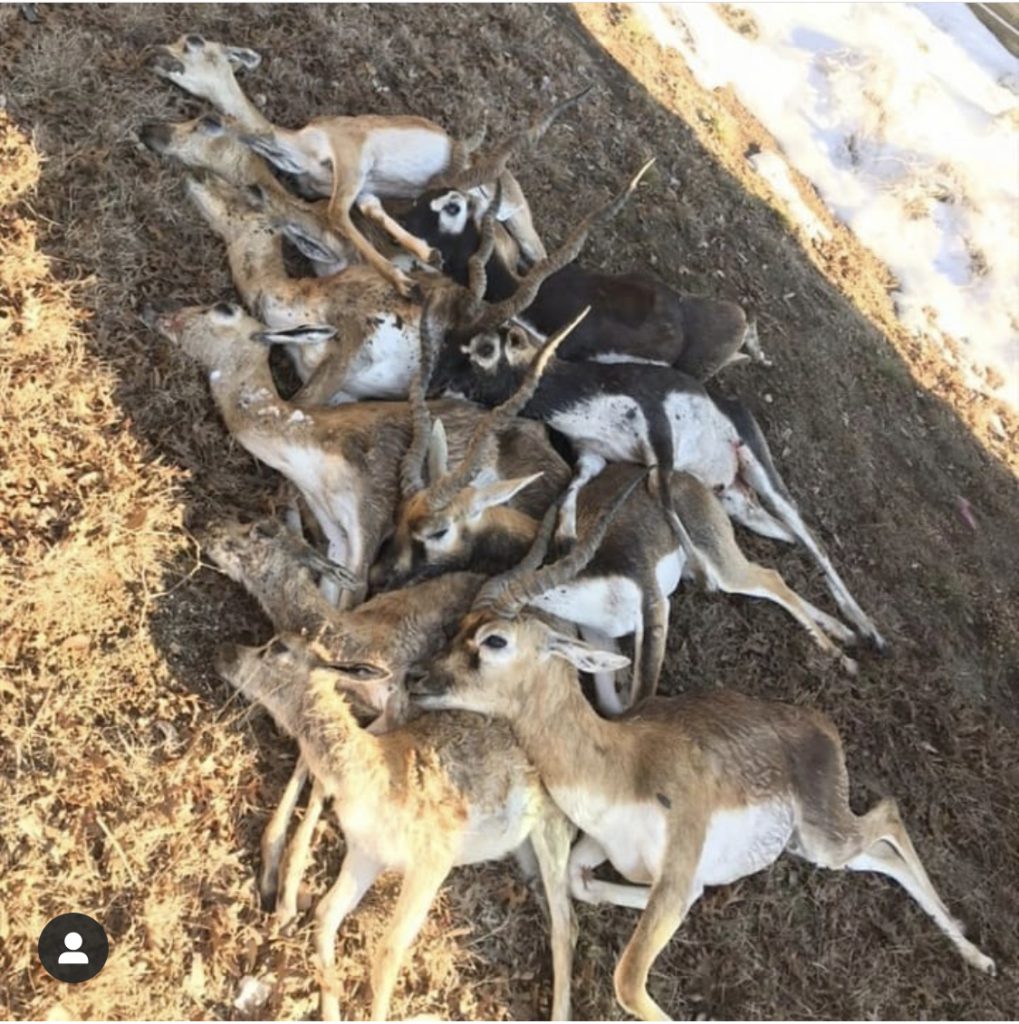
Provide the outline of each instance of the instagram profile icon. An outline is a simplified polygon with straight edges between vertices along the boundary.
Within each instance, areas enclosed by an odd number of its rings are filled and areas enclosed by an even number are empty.
[[[105,964],[109,953],[108,939],[102,926],[91,917],[78,913],[65,913],[51,920],[42,931],[38,944],[39,959],[46,971],[56,980],[68,983],[78,983],[86,981],[98,974]]]

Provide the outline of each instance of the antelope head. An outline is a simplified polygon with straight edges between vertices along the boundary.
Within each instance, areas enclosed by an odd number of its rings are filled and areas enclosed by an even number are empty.
[[[411,690],[417,704],[428,709],[455,708],[509,717],[520,714],[532,688],[570,684],[575,673],[563,670],[566,664],[585,672],[611,672],[629,665],[629,659],[616,653],[598,650],[551,624],[546,617],[526,608],[546,591],[570,582],[583,570],[597,551],[611,521],[646,474],[639,474],[620,490],[589,531],[567,554],[547,566],[542,566],[556,518],[557,506],[550,508],[530,550],[521,563],[508,572],[489,580],[481,589],[446,654],[436,660],[427,676],[412,683]]]
[[[214,658],[215,669],[222,678],[251,700],[263,705],[282,729],[292,735],[298,734],[306,696],[311,688],[326,685],[343,694],[359,722],[364,725],[371,723],[373,731],[382,731],[395,724],[403,705],[400,688],[386,671],[376,664],[332,660],[328,652],[319,645],[294,635],[284,635],[261,647],[248,647],[235,644],[224,644],[219,647]]]
[[[217,106],[226,106],[221,101],[225,90],[230,91],[237,86],[234,77],[235,69],[254,70],[261,62],[261,57],[255,50],[214,42],[194,32],[180,37],[176,42],[155,47],[148,61],[150,67],[158,76],[172,82],[191,94],[205,99]]]
[[[413,413],[413,436],[401,467],[401,502],[393,531],[370,574],[372,589],[400,586],[412,577],[451,571],[471,565],[476,542],[489,530],[485,518],[541,476],[541,472],[510,480],[498,480],[496,466],[498,437],[533,396],[543,372],[560,344],[583,318],[587,311],[554,335],[531,358],[518,388],[508,399],[488,413],[477,425],[460,464],[453,471],[448,467],[446,436],[440,419],[432,424],[424,397],[435,356],[437,299],[433,294],[426,303],[421,320],[421,368],[412,385],[409,397]]]

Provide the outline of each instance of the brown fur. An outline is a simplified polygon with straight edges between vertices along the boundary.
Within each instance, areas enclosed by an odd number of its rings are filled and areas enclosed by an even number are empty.
[[[717,815],[747,809],[789,815],[789,838],[778,837],[784,847],[825,867],[878,871],[897,879],[935,921],[971,965],[994,974],[995,964],[968,941],[935,892],[892,801],[884,801],[859,818],[849,808],[847,771],[835,725],[815,710],[750,698],[734,692],[716,691],[645,701],[614,722],[599,718],[582,695],[575,665],[598,661],[598,654],[555,633],[544,621],[530,615],[506,620],[486,611],[469,614],[450,650],[419,688],[428,707],[469,709],[506,718],[555,799],[572,811],[574,823],[595,833],[594,846],[606,844],[596,858],[589,838],[582,839],[570,860],[574,894],[580,898],[644,907],[644,912],[616,967],[616,997],[629,1012],[644,1019],[668,1019],[646,990],[651,965],[712,877],[706,841]],[[588,880],[584,872],[611,855],[612,846],[644,860],[632,862],[629,886]],[[782,851],[768,845],[775,825],[740,818],[748,851],[763,844],[771,860]],[[767,865],[765,861],[739,861],[743,874]],[[660,847],[661,863],[647,860]],[[589,858],[574,870],[573,861]]]

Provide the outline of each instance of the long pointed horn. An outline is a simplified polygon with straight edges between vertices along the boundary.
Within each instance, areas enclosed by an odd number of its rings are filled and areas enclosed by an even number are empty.
[[[526,128],[512,135],[490,153],[460,173],[436,176],[427,187],[451,188],[463,191],[478,187],[497,180],[505,170],[510,158],[517,152],[538,143],[556,119],[567,110],[575,105],[591,91],[594,85],[589,85],[584,90],[562,101],[533,119]]]
[[[541,286],[546,279],[576,259],[583,247],[592,228],[597,224],[613,216],[624,204],[656,159],[652,158],[644,164],[623,189],[611,201],[582,220],[559,249],[544,260],[535,265],[522,280],[514,294],[501,302],[490,305],[474,324],[462,329],[464,333],[469,332],[470,336],[492,328],[519,314],[534,301]]]
[[[500,180],[496,185],[495,194],[482,219],[480,240],[477,248],[468,261],[468,289],[471,295],[473,307],[469,313],[470,317],[476,317],[483,307],[484,294],[487,289],[487,265],[493,253],[495,241],[494,221],[502,200],[502,184]]]
[[[413,429],[411,442],[401,462],[401,496],[405,500],[415,493],[424,489],[423,468],[427,452],[431,427],[431,420],[426,400],[427,389],[433,371],[438,344],[435,320],[435,308],[438,303],[439,291],[434,291],[429,294],[421,314],[419,330],[420,338],[420,356],[418,369],[412,379],[408,395],[412,416]]]
[[[507,618],[514,618],[523,607],[547,591],[570,581],[585,568],[596,553],[612,520],[637,486],[648,474],[645,468],[623,487],[602,511],[594,525],[573,547],[567,554],[551,564],[540,568],[534,567],[536,553],[541,550],[542,533],[541,529],[531,550],[520,565],[499,577],[490,580],[483,586],[474,603],[475,608],[486,607]]]
[[[431,506],[437,510],[443,508],[465,487],[469,485],[484,464],[486,456],[491,457],[493,447],[491,442],[528,403],[536,391],[544,370],[560,345],[590,312],[590,307],[586,307],[579,315],[549,338],[532,360],[518,388],[505,402],[491,410],[476,426],[463,458],[457,469],[434,484],[430,493]]]

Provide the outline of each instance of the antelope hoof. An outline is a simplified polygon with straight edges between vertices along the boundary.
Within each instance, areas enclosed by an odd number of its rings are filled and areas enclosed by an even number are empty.
[[[559,525],[555,533],[555,542],[560,551],[564,554],[568,553],[573,547],[577,539],[575,523],[567,522]]]
[[[395,290],[404,298],[412,298],[412,294],[416,288],[420,292],[419,286],[408,276],[401,271],[394,268],[394,272],[392,276],[392,284]]]
[[[994,978],[997,974],[997,968],[994,960],[980,953],[978,958],[973,961],[973,965],[990,976]]]
[[[865,635],[867,640],[876,653],[883,656],[887,655],[889,651],[887,642],[879,632],[872,625]]]
[[[294,921],[297,916],[296,908],[278,902],[275,908],[275,916],[278,927],[281,932],[285,929]]]
[[[260,887],[260,905],[262,910],[267,913],[272,913],[276,909],[277,901],[277,894],[275,886]]]

